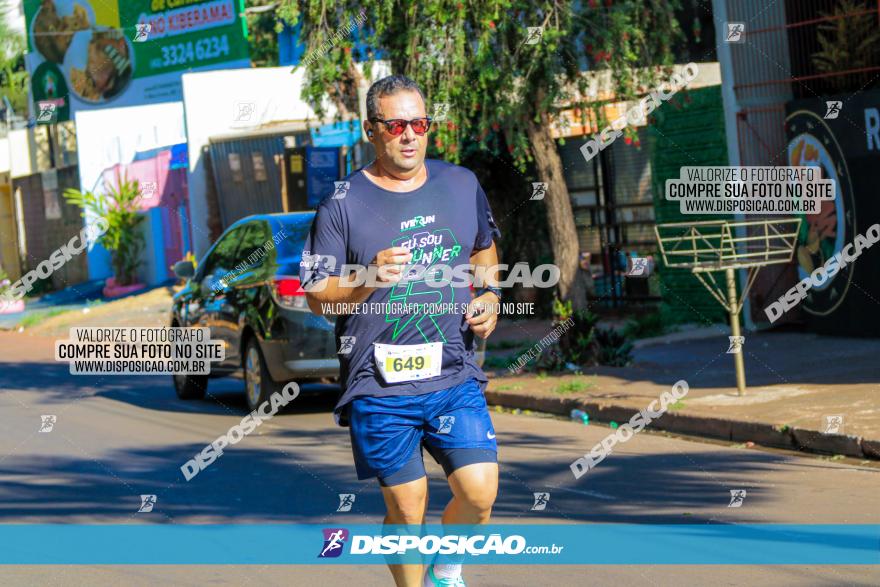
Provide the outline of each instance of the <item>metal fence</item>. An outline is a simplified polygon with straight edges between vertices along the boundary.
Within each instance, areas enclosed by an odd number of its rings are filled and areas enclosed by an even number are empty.
[[[812,98],[859,91],[880,84],[880,37],[873,37],[880,27],[880,0],[791,0],[768,3],[764,0],[727,0],[728,22],[744,22],[743,42],[731,44],[731,53],[736,95],[740,108],[737,119],[741,165],[785,165],[786,142],[784,128],[786,102],[800,98]],[[876,41],[858,51],[855,47],[872,38]]]

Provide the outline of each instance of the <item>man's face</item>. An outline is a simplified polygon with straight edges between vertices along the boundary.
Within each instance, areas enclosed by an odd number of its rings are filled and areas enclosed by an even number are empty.
[[[417,135],[409,124],[399,136],[392,136],[384,123],[376,122],[367,127],[373,130],[371,141],[376,151],[377,159],[390,171],[405,174],[419,169],[425,159],[428,136],[427,132],[421,136]],[[386,120],[397,119],[409,120],[427,117],[424,101],[416,91],[400,91],[390,95],[379,98],[379,118]]]

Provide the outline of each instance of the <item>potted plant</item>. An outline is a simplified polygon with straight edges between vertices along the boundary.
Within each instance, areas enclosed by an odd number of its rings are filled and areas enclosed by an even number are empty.
[[[15,299],[11,289],[12,283],[5,271],[0,266],[0,314],[5,314],[21,312],[25,310],[25,303],[23,299]]]
[[[82,217],[93,216],[103,217],[107,221],[108,227],[105,233],[99,237],[98,242],[110,252],[114,276],[108,279],[103,293],[107,297],[117,297],[144,288],[144,284],[137,282],[137,270],[141,263],[141,254],[145,239],[138,229],[144,218],[140,213],[139,204],[140,194],[138,182],[130,180],[117,174],[115,185],[111,185],[106,194],[98,194],[71,189],[65,190],[64,199],[82,209]]]

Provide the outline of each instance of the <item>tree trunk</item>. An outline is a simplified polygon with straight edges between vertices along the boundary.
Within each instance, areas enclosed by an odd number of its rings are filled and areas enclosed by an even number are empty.
[[[527,132],[535,159],[539,180],[547,184],[546,194],[543,200],[547,208],[547,215],[551,244],[556,264],[560,270],[560,279],[558,285],[559,296],[562,301],[571,301],[573,309],[587,309],[587,291],[592,289],[592,281],[588,273],[579,268],[579,245],[569,193],[564,178],[561,159],[556,149],[556,145],[551,133],[550,121],[546,115],[542,113],[542,124],[539,125],[529,118]]]
[[[364,77],[357,69],[352,60],[348,69],[336,86],[330,86],[328,89],[328,96],[334,104],[343,120],[350,120],[352,116],[357,117],[359,112],[359,99],[358,88],[364,81]]]

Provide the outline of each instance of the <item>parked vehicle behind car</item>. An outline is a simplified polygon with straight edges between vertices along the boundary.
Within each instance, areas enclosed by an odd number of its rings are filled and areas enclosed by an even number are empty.
[[[225,361],[212,364],[211,375],[174,375],[174,386],[180,399],[200,399],[206,394],[208,378],[227,376],[243,368],[248,406],[253,410],[289,382],[339,376],[333,319],[310,313],[298,275],[303,246],[314,216],[313,212],[251,216],[240,220],[228,228],[211,248],[195,269],[189,260],[175,264],[175,274],[188,280],[183,289],[174,296],[171,325],[186,327],[209,327],[212,339],[222,340],[226,350]]]

